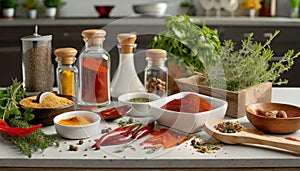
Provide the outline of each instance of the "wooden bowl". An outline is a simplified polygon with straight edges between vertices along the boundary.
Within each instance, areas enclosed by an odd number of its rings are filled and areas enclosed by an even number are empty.
[[[36,115],[35,116],[34,119],[30,121],[33,124],[43,124],[43,126],[47,126],[52,125],[54,124],[53,119],[56,116],[62,113],[75,110],[77,105],[76,98],[72,96],[59,94],[55,94],[60,97],[64,97],[68,99],[73,101],[73,103],[69,105],[56,108],[34,108],[24,107],[26,106],[22,105],[23,101],[27,98],[35,99],[36,97],[37,96],[33,96],[27,97],[21,100],[19,103],[22,109],[32,109],[32,114]]]
[[[257,129],[264,132],[282,134],[287,134],[292,133],[300,129],[300,107],[295,106],[287,104],[277,103],[257,103],[249,105],[246,108],[246,114],[248,119],[253,126]],[[269,111],[274,111],[274,110],[278,111],[282,110],[286,112],[287,116],[287,118],[270,118],[265,116],[264,114]]]

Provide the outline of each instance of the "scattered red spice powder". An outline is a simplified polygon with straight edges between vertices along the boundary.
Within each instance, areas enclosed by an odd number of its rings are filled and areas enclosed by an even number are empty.
[[[162,147],[165,149],[177,146],[186,141],[186,135],[173,131],[172,130],[163,128],[164,129],[154,130],[152,133],[152,137],[149,138],[140,144],[145,146],[143,147],[145,148],[155,148]]]
[[[184,98],[175,99],[162,106],[161,108],[168,110],[177,111],[175,112],[180,112],[195,113],[208,111],[213,109],[213,107],[204,99],[194,94],[189,94],[183,97]]]

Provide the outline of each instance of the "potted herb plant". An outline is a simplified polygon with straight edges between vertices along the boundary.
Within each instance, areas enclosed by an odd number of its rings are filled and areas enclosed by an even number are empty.
[[[57,8],[65,4],[64,3],[64,2],[60,0],[44,0],[43,3],[46,8],[46,17],[51,18],[55,18],[57,12]]]
[[[300,0],[289,0],[291,7],[291,13],[290,17],[293,18],[298,18],[299,14],[299,12]]]
[[[1,0],[1,4],[3,17],[7,18],[11,18],[15,15],[14,14],[15,9],[18,5],[16,1],[17,0]]]
[[[36,0],[26,0],[23,4],[23,6],[27,12],[29,18],[31,19],[35,19],[37,16],[37,9],[41,8],[40,7],[40,1]]]
[[[196,12],[196,10],[193,0],[185,0],[180,3],[180,7],[183,11],[183,13],[189,15],[194,16]]]
[[[235,42],[226,39],[222,44],[219,39],[217,32],[204,25],[200,27],[196,24],[201,24],[201,21],[195,19],[185,15],[176,15],[166,20],[167,29],[155,36],[149,47],[167,50],[174,57],[168,58],[168,62],[174,61],[183,63],[186,69],[190,74],[175,80],[176,84],[170,86],[179,88],[170,94],[180,91],[192,91],[226,100],[228,103],[227,115],[233,117],[239,118],[245,115],[245,106],[257,102],[271,102],[272,84],[276,85],[285,84],[289,80],[283,80],[279,79],[282,73],[290,69],[293,64],[295,59],[300,55],[300,52],[296,53],[292,50],[287,51],[279,61],[271,62],[271,60],[274,55],[273,51],[270,47],[271,41],[279,34],[279,30],[274,32],[265,43],[257,42],[253,40],[253,34],[250,34],[247,39],[242,40],[242,45],[240,49],[234,48]],[[173,71],[170,67],[168,71]]]

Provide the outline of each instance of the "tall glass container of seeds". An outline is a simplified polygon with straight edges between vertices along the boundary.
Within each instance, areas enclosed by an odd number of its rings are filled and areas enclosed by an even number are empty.
[[[54,51],[54,53],[56,56],[56,60],[58,64],[58,66],[56,70],[57,77],[58,93],[66,95],[69,95],[77,97],[78,91],[78,70],[74,63],[76,59],[77,50],[73,48],[59,48]]]
[[[22,44],[22,71],[25,90],[25,95],[34,95],[44,91],[52,91],[54,80],[54,75],[52,62],[51,57],[52,51],[51,47],[52,41],[52,35],[45,35],[43,36],[38,34],[38,30],[36,25],[35,30],[35,34],[31,35],[21,38]]]
[[[110,56],[108,52],[103,49],[103,43],[105,39],[106,33],[103,29],[89,29],[88,30],[84,30],[81,34],[85,43],[85,46],[79,56],[79,92],[78,101],[79,105],[96,106],[101,106],[108,105],[110,102]]]
[[[114,74],[111,85],[111,92],[113,99],[117,99],[120,95],[131,92],[145,92],[145,89],[143,84],[138,77],[138,76],[135,69],[134,60],[134,51],[137,45],[135,42],[137,38],[138,37],[134,34],[128,33],[120,33],[122,34],[118,34],[117,39],[119,43],[118,45],[119,55],[119,64],[117,69]]]
[[[148,63],[146,67],[145,68],[144,85],[145,83],[146,91],[149,93],[153,93],[158,95],[162,97],[166,97],[168,94],[168,70],[166,66],[165,67],[165,62],[167,59],[167,53],[165,50],[159,49],[150,49],[146,51],[146,59]]]

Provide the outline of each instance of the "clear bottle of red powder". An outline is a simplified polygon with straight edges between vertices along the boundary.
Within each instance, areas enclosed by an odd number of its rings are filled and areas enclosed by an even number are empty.
[[[104,106],[109,104],[110,102],[110,56],[108,52],[103,48],[103,43],[105,39],[106,33],[103,29],[89,29],[88,30],[84,30],[81,34],[85,43],[85,46],[81,52],[79,56],[79,87],[78,104],[86,106]]]

